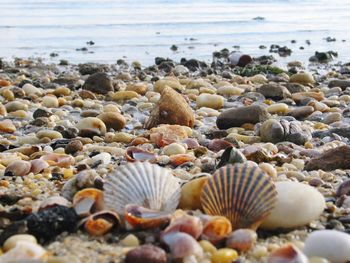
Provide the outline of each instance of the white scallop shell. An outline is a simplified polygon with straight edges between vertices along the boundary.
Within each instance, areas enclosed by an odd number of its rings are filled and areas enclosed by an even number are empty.
[[[106,206],[116,211],[120,214],[124,214],[124,209],[127,204],[133,204],[140,205],[146,208],[163,211],[174,211],[178,205],[181,192],[180,185],[180,180],[173,176],[170,171],[157,165],[146,162],[134,162],[118,167],[118,170],[114,173],[107,176],[104,186],[104,197]]]

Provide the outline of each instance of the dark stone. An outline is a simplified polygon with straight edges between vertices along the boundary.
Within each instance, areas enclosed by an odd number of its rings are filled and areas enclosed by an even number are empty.
[[[79,64],[78,66],[80,74],[85,75],[91,75],[95,73],[102,72],[106,72],[108,71],[108,67],[104,65],[100,65],[95,63],[86,63],[82,64]]]
[[[328,86],[331,88],[334,87],[339,87],[343,90],[344,90],[348,87],[350,87],[350,80],[333,80],[331,81],[330,81]]]
[[[39,109],[36,109],[33,113],[33,118],[36,119],[41,117],[45,117],[47,118],[53,115],[52,114],[50,111],[49,111],[45,109],[37,108]]]
[[[307,88],[304,86],[298,83],[284,83],[286,84],[282,84],[289,90],[290,93],[305,92],[307,91]]]
[[[323,153],[318,157],[312,159],[308,162],[307,162],[305,166],[305,170],[309,171],[312,170],[316,170],[320,169],[325,171],[329,171],[337,169],[350,169],[350,146],[339,146],[339,147],[332,149],[329,150]]]
[[[99,73],[95,73],[88,77],[83,86],[83,88],[92,92],[102,94],[106,94],[110,91],[114,91],[112,81],[106,73],[102,73],[98,72]]]
[[[75,154],[77,152],[82,150],[83,149],[83,145],[81,141],[79,140],[73,140],[69,142],[65,147],[65,152],[68,154]]]
[[[270,98],[274,100],[279,100],[292,97],[291,96],[291,94],[286,87],[282,86],[278,84],[272,83],[268,83],[270,84],[265,84],[260,87],[259,92],[265,96],[266,98]]]
[[[257,105],[253,105],[249,106],[245,106],[233,109],[226,110],[219,115],[216,122],[218,129],[228,129],[232,127],[239,127],[246,123],[250,123],[255,124],[259,122],[265,121],[269,117],[269,113],[267,111],[263,106]]]
[[[339,197],[343,195],[348,195],[346,196],[350,195],[350,179],[348,179],[346,180],[340,184],[336,192],[336,196]]]
[[[311,106],[301,106],[303,107],[298,107],[291,110],[288,114],[288,115],[293,117],[298,120],[302,120],[314,112],[314,108]]]
[[[350,139],[350,127],[345,127],[341,128],[335,128],[323,131],[317,131],[313,132],[312,136],[314,137],[323,138],[328,136],[332,136],[333,132],[334,133],[340,136],[345,137]]]

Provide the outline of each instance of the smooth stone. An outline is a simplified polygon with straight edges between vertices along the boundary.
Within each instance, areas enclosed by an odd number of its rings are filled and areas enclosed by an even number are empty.
[[[222,86],[217,89],[217,94],[223,95],[224,96],[228,96],[241,95],[244,91],[244,90],[237,87],[231,86]]]
[[[0,132],[11,133],[15,132],[16,130],[16,128],[13,123],[10,119],[6,119],[1,121],[0,122]]]
[[[173,69],[174,74],[178,76],[181,75],[185,75],[189,74],[189,69],[186,67],[182,65],[177,65],[176,67],[175,65],[174,71]]]
[[[89,76],[85,82],[82,88],[89,91],[100,94],[106,94],[110,91],[114,91],[112,81],[106,73],[97,72]]]
[[[165,79],[158,80],[154,85],[154,91],[155,91],[160,93],[164,88],[168,86],[169,87],[174,89],[178,91],[182,91],[185,89],[184,86],[182,86],[178,80],[179,79],[172,78],[168,78],[170,79],[163,78]]]
[[[113,129],[116,131],[118,131],[124,128],[126,124],[126,121],[123,115],[117,112],[104,112],[100,114],[97,117],[103,121],[106,126],[107,129]]]
[[[84,137],[92,137],[96,135],[98,136],[100,135],[104,135],[106,132],[106,127],[103,121],[98,118],[94,117],[88,117],[81,120],[77,123],[76,127],[79,131],[79,134]]]
[[[29,83],[26,83],[26,84],[22,86],[22,90],[24,91],[27,96],[34,95],[40,95],[38,96],[42,95],[42,93],[38,88],[33,85]]]
[[[314,112],[314,108],[311,106],[301,106],[303,107],[298,107],[291,110],[287,115],[291,116],[298,120],[304,119],[305,118]]]
[[[141,246],[140,246],[131,250],[126,254],[125,263],[166,263],[167,261],[166,252],[162,249],[156,246],[150,244],[146,244]]]
[[[130,100],[130,99],[139,97],[139,94],[134,91],[118,91],[116,92],[111,96],[113,100],[117,101],[124,100]]]
[[[197,108],[206,107],[214,109],[219,109],[223,107],[224,105],[224,99],[222,96],[213,94],[203,93],[199,95],[196,100]]]
[[[126,91],[133,91],[139,94],[144,95],[145,95],[148,89],[148,87],[147,83],[133,83],[135,84],[131,84],[126,87]]]
[[[19,101],[12,101],[5,104],[6,111],[9,113],[10,112],[21,110],[27,111],[28,109],[28,105]]]
[[[288,112],[289,108],[287,104],[283,103],[276,103],[274,104],[273,104],[267,107],[267,111],[271,114],[274,114],[283,115]]]
[[[292,99],[296,102],[300,102],[305,99],[308,98],[316,99],[316,100],[320,101],[324,99],[325,99],[324,93],[322,92],[313,92],[309,91],[311,92],[303,92],[293,93],[292,95]]]
[[[325,258],[334,263],[344,263],[350,261],[350,235],[336,230],[321,230],[310,233],[305,242],[304,253],[309,257],[320,257]]]
[[[263,221],[261,227],[265,229],[290,228],[295,228],[309,224],[312,221],[318,219],[326,206],[324,198],[322,194],[314,188],[306,184],[294,182],[284,182],[275,182],[277,193],[277,200],[276,205],[269,216]]]
[[[186,151],[185,147],[180,144],[176,143],[171,143],[163,148],[163,154],[170,156],[172,155],[179,154],[185,154],[186,152]]]
[[[325,120],[321,121],[326,124],[331,124],[335,122],[343,120],[342,119],[342,114],[341,114],[337,112],[334,112],[329,114],[323,119]]]
[[[42,106],[49,108],[55,108],[59,107],[59,103],[57,97],[53,96],[44,96],[42,102]]]
[[[233,109],[226,110],[219,115],[216,122],[218,129],[227,129],[233,127],[239,127],[246,123],[250,123],[255,124],[264,121],[269,118],[269,114],[266,109],[262,106],[258,105],[253,105],[249,106],[245,106]]]
[[[47,117],[47,118],[53,115],[52,114],[50,111],[46,109],[39,108],[37,109],[33,112],[33,118],[36,119],[42,117]]]
[[[333,80],[331,81],[330,81],[328,85],[330,88],[335,87],[339,87],[343,90],[344,90],[348,87],[350,87],[350,80]]]
[[[316,170],[320,169],[325,171],[329,171],[337,169],[350,169],[350,146],[344,145],[345,146],[340,146],[336,148],[331,149],[321,154],[320,156],[313,158],[307,162],[305,166],[305,170],[309,171],[312,170]]]
[[[279,100],[289,98],[291,97],[291,94],[287,88],[278,84],[274,83],[268,83],[270,84],[265,84],[260,87],[259,92],[265,96],[266,98],[270,98],[275,100]]]
[[[5,252],[8,251],[16,246],[16,244],[20,241],[31,242],[29,243],[37,244],[37,240],[34,236],[27,234],[19,234],[11,236],[7,239],[6,240],[3,245],[3,249]]]
[[[38,139],[48,138],[53,139],[59,139],[63,138],[62,134],[60,132],[52,130],[41,130],[37,132],[36,135]]]
[[[291,76],[290,78],[290,82],[294,83],[305,84],[311,84],[315,83],[314,76],[313,78],[312,74],[308,73],[304,72],[306,73],[297,73]]]
[[[293,83],[285,83],[284,85],[289,91],[289,92],[293,94],[294,93],[302,92],[306,92],[310,89],[308,87],[301,85],[303,84]]]

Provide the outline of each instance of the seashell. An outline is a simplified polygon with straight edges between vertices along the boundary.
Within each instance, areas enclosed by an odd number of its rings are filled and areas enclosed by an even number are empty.
[[[49,197],[41,202],[39,207],[38,211],[42,211],[42,210],[53,207],[58,205],[63,206],[70,207],[71,205],[71,204],[66,198],[59,196],[51,196],[53,197]]]
[[[201,220],[197,217],[189,215],[184,212],[180,214],[182,214],[183,215],[177,216],[171,220],[170,225],[163,231],[161,235],[161,240],[164,235],[166,235],[170,233],[183,232],[188,234],[192,236],[193,238],[198,239],[202,233],[203,229],[203,226]]]
[[[309,263],[308,259],[298,248],[291,244],[287,244],[277,249],[271,253],[269,257],[267,262],[270,263]]]
[[[193,127],[194,123],[194,116],[193,112],[191,108],[181,94],[180,94],[173,89],[166,86],[161,93],[161,97],[154,109],[151,111],[150,116],[145,125],[146,128],[149,129],[154,127],[160,124],[176,124],[186,126]]]
[[[238,229],[230,234],[227,238],[226,243],[226,247],[227,247],[244,252],[247,251],[252,248],[255,243],[257,240],[257,233],[254,231],[250,229]]]
[[[86,220],[84,224],[84,227],[87,232],[91,235],[96,236],[101,236],[109,232],[113,229],[119,228],[120,224],[120,220],[118,214],[115,213],[111,211],[101,211],[96,213],[89,216]]]
[[[168,211],[174,211],[178,204],[180,197],[180,187],[179,180],[172,175],[170,171],[157,165],[146,162],[136,162],[134,163],[129,163],[124,166],[120,166],[116,172],[107,176],[104,185],[104,190],[105,202],[108,207],[116,211],[120,214],[124,214],[124,207],[129,204],[136,204],[153,210]]]
[[[30,262],[33,260],[43,260],[47,259],[48,255],[45,249],[39,245],[32,242],[24,241],[18,241],[15,247],[11,249],[0,257],[0,262],[2,263],[25,262]]]
[[[209,178],[203,189],[201,196],[201,203],[204,211],[210,215],[219,215],[227,217],[231,222],[233,230],[241,228],[249,228],[256,230],[260,224],[269,214],[275,205],[277,192],[273,183],[268,176],[257,167],[249,165],[246,163],[225,166],[216,171],[211,178]]]
[[[203,250],[196,240],[190,235],[186,233],[181,232],[178,232],[174,233],[170,233],[166,235],[164,235],[163,240],[164,243],[169,246],[172,256],[176,259],[180,259],[185,257],[194,255],[200,258],[201,258],[203,254]]]
[[[49,164],[45,161],[41,159],[36,159],[31,161],[31,167],[30,171],[34,174],[38,174],[39,173],[45,169],[49,167]]]
[[[31,163],[26,161],[21,160],[18,160],[14,161],[7,166],[4,173],[5,176],[23,176],[27,175],[30,171],[31,167]]]
[[[130,161],[131,162],[139,161],[143,162],[144,161],[152,161],[156,160],[157,155],[153,153],[134,146],[133,146],[126,148],[125,156],[126,160]]]
[[[222,216],[209,216],[205,215],[200,217],[203,223],[202,239],[208,240],[209,241],[214,244],[216,244],[226,238],[232,231],[232,225],[231,223],[226,217]]]
[[[179,208],[184,209],[191,210],[202,209],[200,198],[202,190],[208,178],[207,176],[203,176],[203,177],[196,178],[184,184],[181,189],[181,195],[179,204]]]
[[[168,212],[163,212],[161,211],[148,209],[138,205],[137,205],[130,204],[125,206],[125,212],[124,216],[126,221],[132,229],[146,229],[155,228],[169,223],[170,221],[171,214]]]
[[[100,190],[93,188],[86,188],[76,193],[73,199],[73,206],[76,212],[79,216],[87,216],[95,212],[100,211],[104,209],[103,192]]]
[[[208,149],[215,152],[220,152],[218,151],[223,150],[233,145],[229,141],[222,139],[214,139],[209,142]]]
[[[199,147],[200,146],[197,140],[193,138],[187,138],[181,141],[184,144],[186,144],[188,149],[195,149]]]
[[[149,142],[149,140],[147,138],[143,137],[138,137],[134,138],[130,143],[130,146],[136,146],[144,144]]]
[[[170,156],[170,163],[174,166],[178,166],[183,164],[187,162],[192,162],[197,158],[191,154],[178,154]]]
[[[222,154],[219,163],[217,164],[217,168],[219,168],[228,164],[242,163],[246,161],[247,160],[245,156],[237,149],[231,146],[228,146]]]
[[[54,153],[48,153],[50,154],[43,155],[40,159],[45,161],[51,166],[56,166],[64,168],[68,168],[75,163],[75,161],[74,157],[70,156],[70,155]]]

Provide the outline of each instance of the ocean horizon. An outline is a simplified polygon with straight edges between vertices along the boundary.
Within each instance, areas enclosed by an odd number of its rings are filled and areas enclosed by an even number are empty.
[[[290,47],[293,52],[289,57],[279,59],[283,61],[298,60],[306,61],[316,50],[325,52],[330,50],[338,52],[338,60],[344,62],[350,60],[350,56],[346,49],[350,40],[350,34],[347,26],[350,22],[350,1],[335,1],[313,0],[299,1],[277,0],[247,1],[174,1],[158,0],[142,1],[120,0],[116,1],[108,0],[95,1],[91,0],[64,0],[60,1],[48,0],[0,0],[0,8],[2,12],[0,19],[0,57],[10,59],[17,57],[41,57],[45,60],[55,62],[65,59],[73,63],[89,62],[114,63],[120,58],[130,62],[136,60],[145,65],[153,64],[155,57],[166,57],[179,61],[182,57],[199,59],[210,62],[212,58],[212,52],[227,48],[256,56],[273,54],[268,51],[271,44]],[[337,41],[326,41],[327,37],[333,38]],[[177,47],[176,51],[171,50],[172,45]],[[95,45],[86,44],[91,40]],[[259,48],[262,44],[266,49]],[[308,39],[312,44],[307,44]]]

